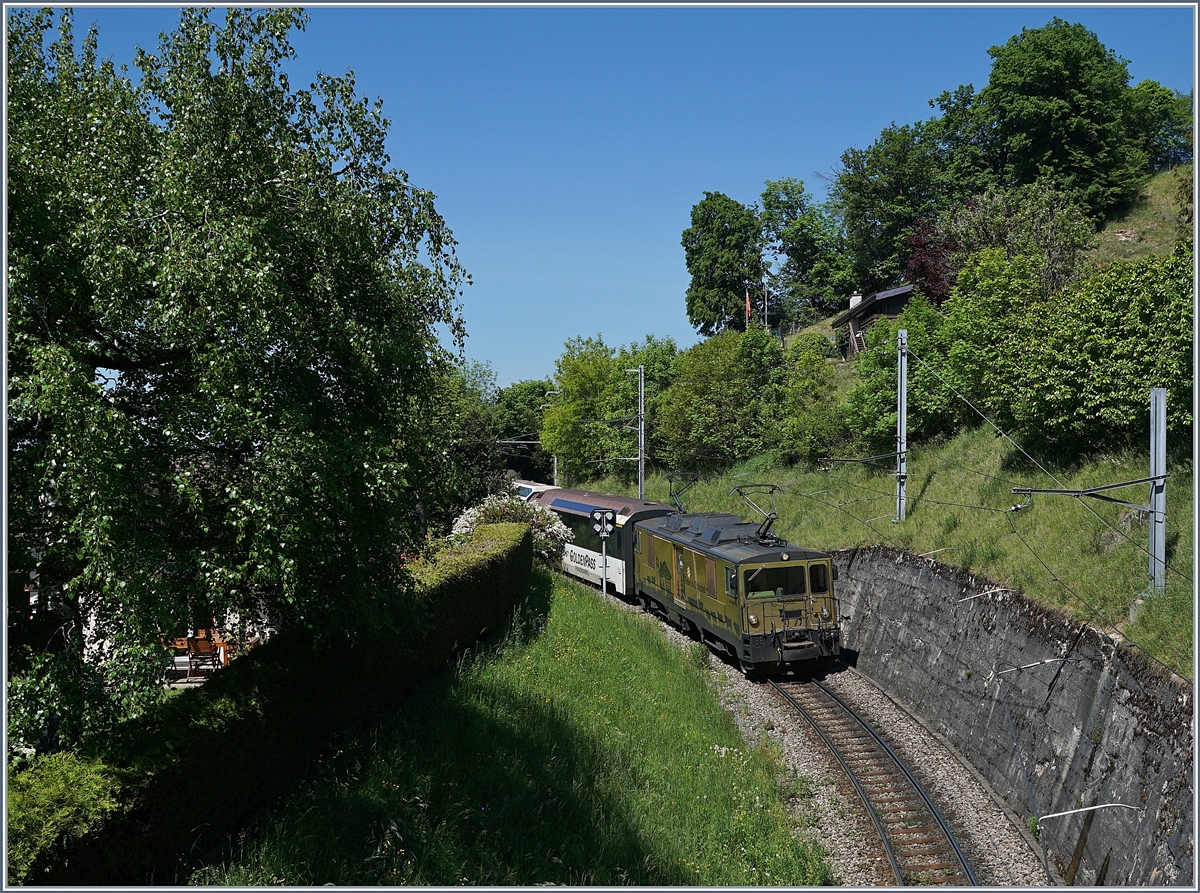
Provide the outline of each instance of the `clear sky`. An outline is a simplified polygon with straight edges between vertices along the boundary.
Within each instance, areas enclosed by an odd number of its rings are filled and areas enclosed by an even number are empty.
[[[1185,93],[1193,88],[1195,27],[1191,5],[1155,6],[1112,6],[653,8],[507,8],[356,6],[309,7],[310,23],[293,41],[299,56],[288,68],[293,85],[306,86],[316,73],[355,72],[358,92],[381,100],[392,125],[388,153],[415,185],[431,190],[459,245],[458,255],[474,279],[465,296],[467,358],[490,363],[501,385],[551,375],[567,338],[599,335],[612,347],[640,340],[649,332],[687,347],[699,340],[686,320],[684,297],[689,279],[679,238],[704,191],[719,191],[747,204],[757,199],[767,178],[798,177],[818,199],[845,149],[870,145],[884,126],[931,117],[928,100],[963,83],[983,88],[991,68],[987,49],[1057,16],[1086,26],[1128,63],[1132,84],[1148,78]],[[120,64],[131,61],[135,46],[154,49],[158,34],[179,20],[176,7],[76,7],[77,28],[98,24],[100,53]]]

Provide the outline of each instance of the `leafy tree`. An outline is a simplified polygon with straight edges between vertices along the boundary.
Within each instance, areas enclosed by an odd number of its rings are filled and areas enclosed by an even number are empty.
[[[623,418],[636,416],[638,405],[638,377],[628,371],[644,365],[645,445],[648,463],[652,463],[663,454],[663,437],[660,413],[664,394],[671,382],[673,365],[678,350],[673,338],[656,338],[648,333],[642,341],[619,348],[614,359],[614,378],[606,418]],[[637,457],[636,417],[626,423],[606,426],[605,433],[609,439],[607,447],[611,456]],[[608,469],[610,473],[614,471],[627,480],[636,481],[637,465],[633,462],[621,462]]]
[[[968,255],[958,276],[957,286],[943,308],[945,315],[943,372],[963,395],[990,417],[996,418],[1001,410],[996,396],[1004,390],[1003,380],[1010,375],[1014,355],[1040,350],[1041,340],[1038,336],[1039,323],[1052,308],[1047,302],[1041,276],[1042,260],[1036,253],[1011,254],[1003,247],[984,247]],[[963,415],[964,424],[974,424],[980,420],[973,412]]]
[[[1108,445],[1123,446],[1144,441],[1148,427],[1150,389],[1161,386],[1168,389],[1168,432],[1177,437],[1191,439],[1193,426],[1193,247],[1184,239],[1170,257],[1150,257],[1134,263],[1116,262],[1076,283],[1043,312],[1012,315],[1021,343],[1006,355],[1007,374],[997,376],[990,403],[1001,422],[1020,432],[1029,442],[1074,452]]]
[[[681,234],[686,263],[691,279],[686,295],[686,304],[689,321],[702,335],[709,336],[727,329],[742,331],[746,326],[745,301],[747,291],[759,290],[765,274],[762,252],[761,226],[754,209],[745,206],[719,192],[704,192],[704,199],[691,209],[691,226]]]
[[[442,375],[438,389],[439,397],[431,409],[428,421],[439,434],[439,449],[428,458],[433,471],[426,479],[426,486],[419,492],[425,525],[435,534],[444,533],[464,508],[504,489],[506,483],[504,455],[496,422],[496,395],[495,376],[489,365],[471,362],[452,368]]]
[[[761,453],[766,443],[766,429],[773,412],[782,373],[782,349],[777,341],[763,329],[754,325],[744,333],[724,332],[680,353],[674,362],[673,381],[663,396],[660,412],[665,458],[674,470],[709,470],[723,468]]]
[[[878,139],[865,150],[850,148],[841,157],[842,166],[830,188],[830,197],[844,228],[846,250],[852,260],[854,276],[865,294],[897,283],[908,259],[907,237],[920,220],[935,217],[939,208],[939,157],[936,141],[929,135],[925,123],[886,127]]]
[[[1010,259],[1020,255],[1037,255],[1040,259],[1040,278],[1044,295],[1048,296],[1063,287],[1080,273],[1088,250],[1095,245],[1094,229],[1084,210],[1074,203],[1070,195],[1046,179],[1005,190],[993,186],[944,216],[944,236],[958,248],[950,260],[951,268],[961,266],[964,258],[982,248],[1001,248]]]
[[[836,223],[827,212],[815,204],[801,181],[790,177],[768,182],[761,197],[762,207],[760,218],[764,243],[779,267],[770,278],[783,299],[775,314],[778,321],[808,324],[837,310],[843,299],[854,289],[854,276],[849,257],[844,252]]]
[[[926,122],[926,134],[935,143],[940,161],[938,172],[939,188],[948,204],[952,205],[968,196],[980,193],[997,184],[1000,161],[994,126],[972,85],[961,85],[953,91],[945,91],[937,98],[928,102],[942,113]]]
[[[1151,80],[1143,80],[1133,90],[1131,100],[1131,117],[1134,134],[1152,169],[1157,170],[1174,167],[1191,161],[1193,152],[1193,133],[1192,96],[1170,90]]]
[[[607,459],[613,456],[600,421],[607,419],[616,372],[613,349],[604,344],[602,337],[598,335],[594,338],[577,337],[566,342],[564,353],[556,360],[555,389],[559,392],[548,401],[552,404],[545,412],[542,425],[542,444],[547,451],[558,456],[560,479],[576,482],[595,476]]]
[[[938,307],[950,294],[955,279],[954,258],[959,248],[951,236],[941,227],[927,219],[922,219],[905,239],[910,252],[904,268],[904,279],[920,287],[921,292]]]
[[[835,374],[826,359],[828,340],[814,333],[807,333],[798,337],[788,350],[780,398],[773,426],[769,426],[769,440],[782,461],[792,463],[803,462],[814,463],[820,458],[831,454],[839,443],[847,438],[835,392]]]
[[[378,622],[405,584],[394,557],[420,533],[416,493],[447,468],[438,433],[430,424],[447,364],[433,325],[442,322],[461,340],[460,287],[468,280],[430,193],[412,186],[383,151],[389,123],[378,107],[355,95],[353,77],[321,77],[307,90],[293,90],[281,68],[294,54],[287,35],[306,21],[297,9],[228,10],[221,26],[204,9],[184,9],[177,30],[163,36],[157,53],[138,52],[139,83],[98,58],[94,30],[76,53],[71,13],[60,14],[57,40],[42,40],[55,25],[50,12],[14,11],[8,27],[9,567],[37,573],[40,592],[66,615],[65,627],[90,632],[71,641],[72,652],[99,667],[111,692],[139,677],[126,660],[192,617],[229,611],[272,616],[339,636]]]
[[[846,397],[845,412],[846,424],[872,453],[882,454],[896,449],[897,399],[897,332],[907,329],[910,354],[908,366],[907,429],[910,442],[935,439],[953,434],[968,417],[948,385],[955,385],[955,379],[946,377],[946,339],[944,318],[921,293],[916,293],[896,320],[880,320],[867,331],[867,349],[858,358],[856,382]]]
[[[547,393],[554,387],[549,379],[517,381],[497,393],[494,410],[497,435],[503,440],[531,440],[537,442],[531,447],[508,445],[504,451],[508,466],[516,470],[523,478],[551,482],[553,474],[553,458],[538,442],[542,428],[543,406],[551,400]]]
[[[993,133],[1001,182],[1007,185],[1029,184],[1049,176],[1096,220],[1134,198],[1148,164],[1146,153],[1133,121],[1133,106],[1127,64],[1099,41],[1095,34],[1082,26],[1056,18],[1042,28],[1024,29],[1003,45],[989,49],[993,62],[988,84],[978,96]]]

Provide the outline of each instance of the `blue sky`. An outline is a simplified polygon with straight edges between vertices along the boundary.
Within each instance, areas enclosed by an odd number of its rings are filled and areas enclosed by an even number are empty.
[[[759,196],[765,180],[797,176],[819,198],[844,149],[868,146],[885,126],[930,117],[929,99],[962,83],[985,86],[990,68],[988,48],[1056,16],[1085,25],[1129,64],[1132,83],[1148,78],[1185,93],[1194,85],[1194,24],[1191,6],[724,8],[426,8],[343,5],[311,8],[308,29],[293,40],[299,56],[288,68],[294,85],[308,85],[316,71],[337,75],[353,69],[359,93],[381,100],[392,125],[388,148],[394,165],[438,196],[437,205],[459,242],[459,256],[474,280],[465,297],[467,358],[490,363],[501,385],[551,375],[567,338],[600,335],[614,347],[652,334],[689,346],[699,340],[685,318],[684,295],[689,280],[679,239],[704,191],[720,191],[748,204]],[[120,64],[131,61],[135,46],[155,48],[158,34],[178,22],[173,7],[77,7],[77,25],[98,24],[100,53]]]

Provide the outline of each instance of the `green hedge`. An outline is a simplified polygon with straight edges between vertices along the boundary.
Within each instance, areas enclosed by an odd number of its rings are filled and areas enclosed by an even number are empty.
[[[350,649],[317,649],[311,635],[297,630],[282,633],[212,677],[204,686],[174,696],[157,713],[114,744],[114,752],[129,754],[118,762],[62,753],[37,759],[29,769],[10,777],[8,799],[9,883],[112,885],[182,883],[196,864],[213,855],[257,815],[277,802],[339,733],[394,705],[408,689],[463,650],[501,628],[529,583],[533,544],[526,524],[480,525],[472,541],[413,568],[419,584],[416,599],[403,609],[412,634],[365,637]]]

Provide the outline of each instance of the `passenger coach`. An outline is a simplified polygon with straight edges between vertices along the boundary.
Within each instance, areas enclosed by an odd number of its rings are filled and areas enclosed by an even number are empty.
[[[672,514],[674,509],[664,504],[577,490],[551,488],[530,494],[528,501],[552,509],[574,533],[574,540],[565,547],[563,553],[563,571],[600,585],[602,580],[602,552],[600,536],[592,529],[591,512],[596,509],[611,509],[615,514],[616,526],[607,539],[606,549],[608,558],[607,579],[610,586],[616,593],[631,599],[635,596],[633,574],[626,571],[633,566],[633,526],[636,521]]]

